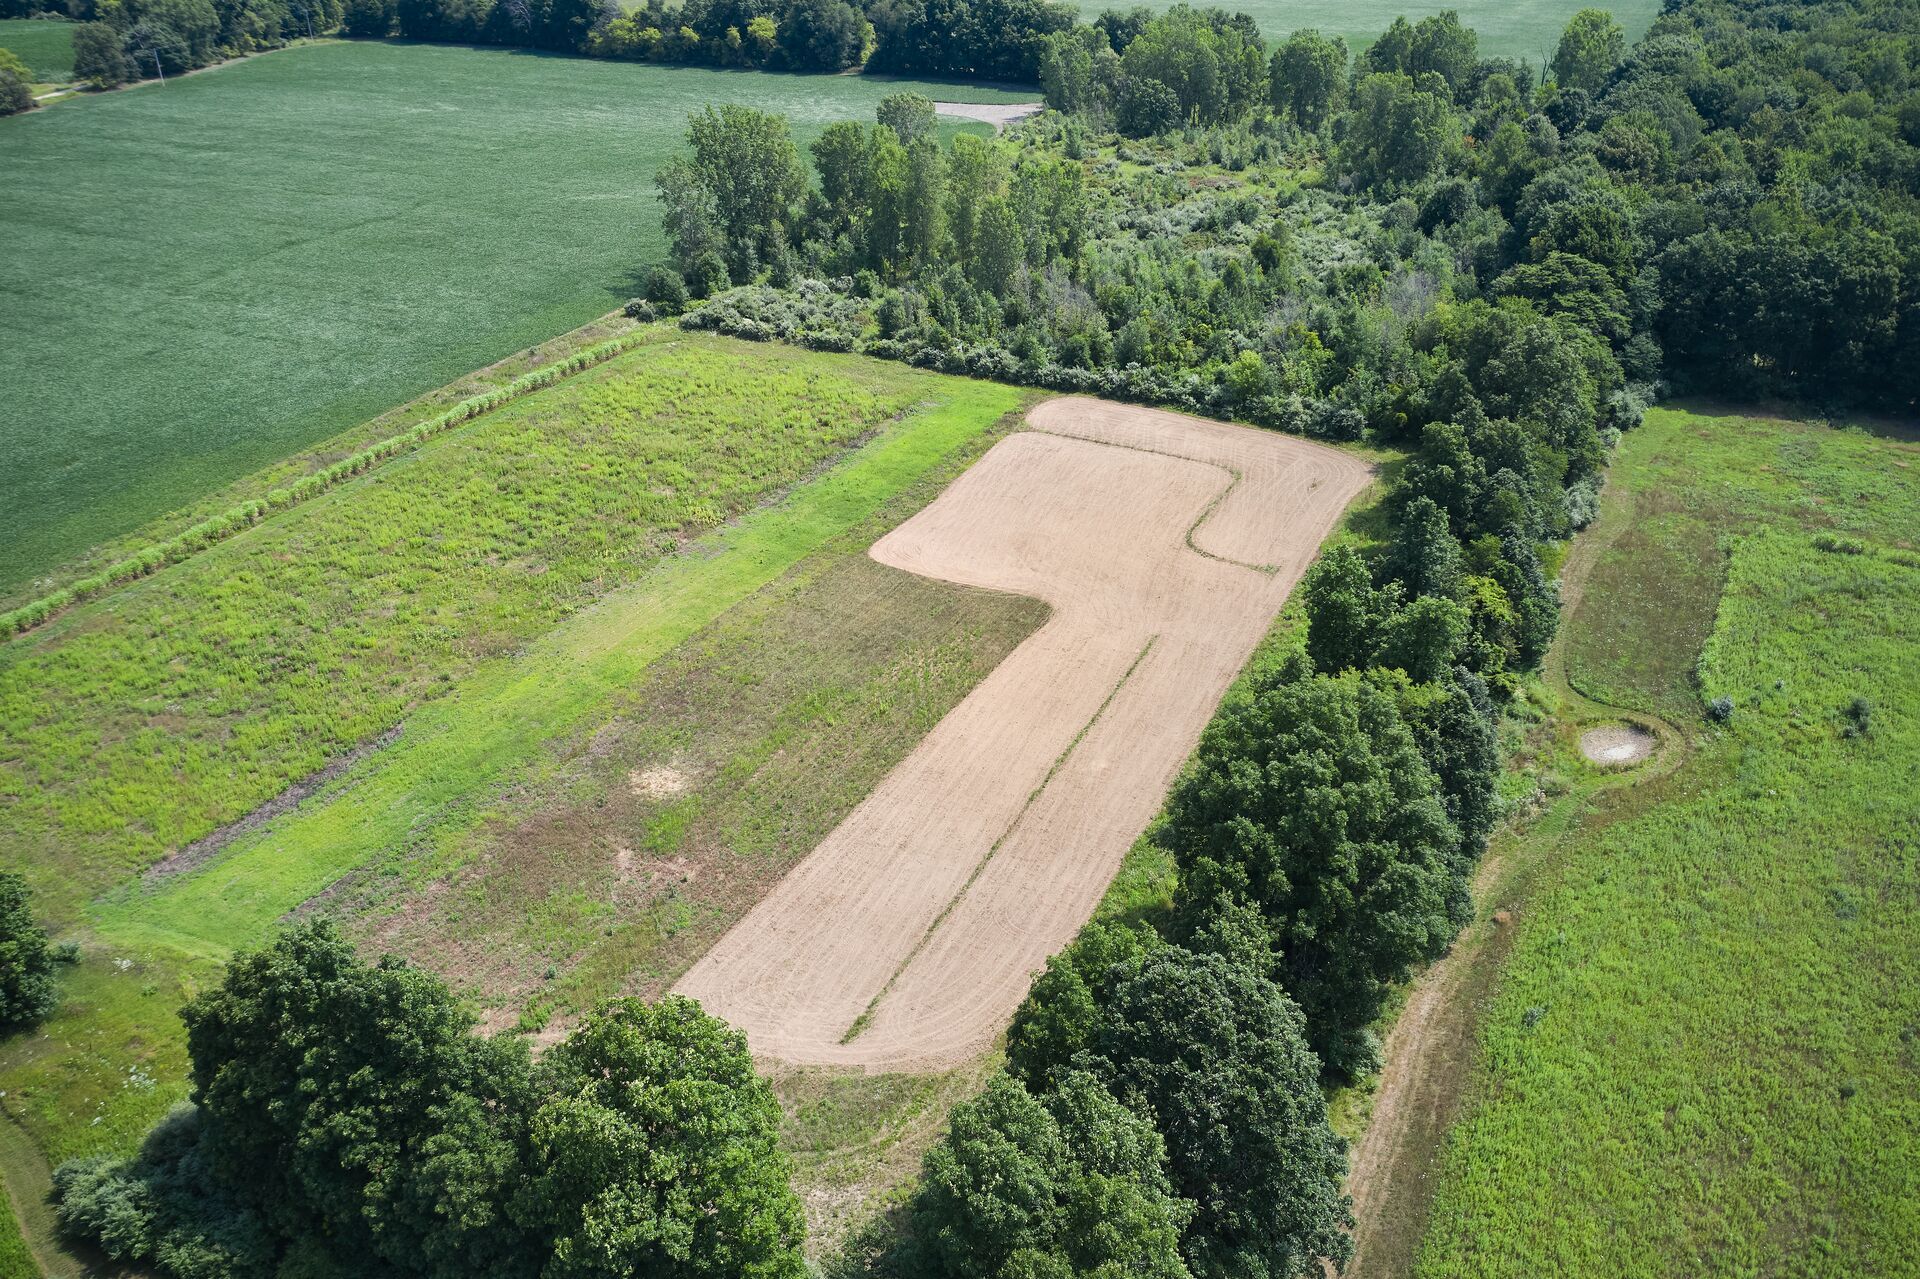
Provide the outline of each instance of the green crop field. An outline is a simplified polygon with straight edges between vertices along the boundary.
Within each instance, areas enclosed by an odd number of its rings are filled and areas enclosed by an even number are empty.
[[[0,384],[8,388],[0,435],[0,596],[22,597],[34,576],[244,474],[468,371],[579,325],[630,297],[663,246],[651,180],[655,167],[682,145],[686,116],[708,103],[736,101],[793,117],[803,140],[834,119],[865,118],[903,82],[665,68],[472,48],[340,43],[294,48],[203,74],[83,99],[0,121],[0,223],[9,229],[0,265]],[[928,93],[968,97],[967,89],[920,85]]]
[[[3,1104],[47,1161],[127,1146],[177,1098],[186,1073],[177,1009],[231,947],[260,939],[289,912],[315,902],[375,946],[413,954],[530,1029],[623,986],[666,979],[844,812],[1045,614],[1031,601],[911,578],[868,561],[871,540],[929,499],[986,445],[1025,393],[865,359],[693,336],[660,326],[640,348],[463,425],[198,555],[0,645],[0,791],[8,805],[0,865],[32,876],[59,933],[86,947],[44,1032],[0,1044]],[[403,730],[309,799],[173,874],[143,880],[142,868],[252,810],[316,768],[397,725]],[[657,795],[632,780],[658,764],[686,782]],[[0,1145],[0,1173],[22,1174]]]
[[[1222,6],[1233,12],[1244,12],[1255,19],[1263,36],[1274,42],[1294,30],[1311,28],[1344,38],[1355,53],[1369,44],[1399,15],[1412,21],[1448,8],[1457,10],[1463,23],[1478,34],[1481,55],[1513,57],[1539,67],[1543,59],[1550,58],[1568,19],[1583,7],[1608,8],[1625,28],[1630,41],[1644,32],[1660,11],[1659,0],[1633,0],[1612,4],[1588,4],[1578,0],[1463,0],[1459,3],[1404,4],[1396,0],[1363,0],[1359,3],[1341,3],[1337,0],[1237,0]],[[1129,5],[1080,0],[1082,15],[1090,18],[1109,8],[1126,9]],[[1179,0],[1151,0],[1149,7],[1161,12]]]
[[[18,19],[0,20],[0,47],[10,50],[21,58],[42,82],[65,81],[71,77],[73,69],[73,24],[61,21]]]
[[[1659,409],[1621,444],[1597,536],[1602,544],[1565,624],[1564,665],[1571,688],[1594,701],[1666,718],[1676,758],[1602,791],[1568,783],[1584,766],[1562,758],[1559,805],[1502,855],[1539,867],[1540,886],[1515,905],[1513,948],[1481,1029],[1480,1062],[1446,1152],[1417,1273],[1428,1276],[1920,1275],[1920,940],[1920,668],[1911,660],[1920,625],[1920,450],[1914,435]],[[1720,696],[1732,703],[1724,725],[1703,713]]]

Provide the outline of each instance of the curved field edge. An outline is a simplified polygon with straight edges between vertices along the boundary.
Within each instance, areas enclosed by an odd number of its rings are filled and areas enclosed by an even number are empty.
[[[868,1073],[860,1068],[763,1063],[787,1116],[781,1139],[797,1161],[796,1185],[807,1211],[809,1255],[836,1274],[835,1258],[856,1256],[892,1230],[892,1217],[910,1201],[925,1153],[942,1134],[951,1107],[976,1095],[1002,1061],[1003,1036],[979,1058],[949,1071],[936,1073]],[[1084,927],[1113,922],[1164,923],[1172,910],[1177,874],[1172,856],[1155,838],[1163,815],[1159,815],[1129,848]],[[1382,500],[1401,454],[1360,444],[1333,446],[1375,467],[1375,480],[1351,501],[1319,550],[1344,542],[1365,547],[1382,543],[1388,529]],[[1248,696],[1255,680],[1279,667],[1304,640],[1304,601],[1293,594],[1223,696],[1215,715]]]
[[[1511,925],[1487,953],[1471,997],[1479,1041],[1450,1084],[1466,1101],[1450,1134],[1408,1157],[1405,1183],[1430,1178],[1433,1203],[1385,1203],[1403,1260],[1358,1267],[1355,1274],[1403,1273],[1423,1232],[1415,1274],[1701,1274],[1780,1267],[1811,1275],[1912,1273],[1915,1192],[1914,1109],[1920,953],[1914,946],[1914,724],[1920,693],[1899,653],[1911,650],[1920,594],[1914,434],[1758,420],[1702,406],[1658,410],[1623,443],[1609,482],[1629,522],[1606,539],[1567,617],[1561,644],[1570,684],[1532,765],[1547,806],[1508,846]],[[1581,691],[1673,720],[1664,762],[1604,779],[1570,752],[1578,727],[1608,712]],[[1702,719],[1704,699],[1725,693],[1736,707],[1724,729]],[[1846,709],[1860,695],[1873,706],[1870,731],[1849,736]]]

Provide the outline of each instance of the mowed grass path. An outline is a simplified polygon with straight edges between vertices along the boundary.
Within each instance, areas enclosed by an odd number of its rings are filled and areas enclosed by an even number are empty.
[[[1585,6],[1608,9],[1626,30],[1630,41],[1644,33],[1661,10],[1659,0],[1619,0],[1615,3],[1588,4],[1580,0],[1461,0],[1457,3],[1407,4],[1397,0],[1241,0],[1223,7],[1251,15],[1270,44],[1296,30],[1309,28],[1343,37],[1354,54],[1369,44],[1401,14],[1411,22],[1449,7],[1457,10],[1463,23],[1478,33],[1480,56],[1507,56],[1532,64],[1537,71],[1543,58],[1550,58],[1569,18]],[[1106,8],[1126,8],[1092,0],[1080,0],[1083,17],[1089,21]],[[1180,0],[1148,0],[1148,7],[1160,12],[1171,8]]]
[[[86,942],[84,962],[62,976],[62,1003],[43,1033],[0,1042],[0,1101],[50,1160],[128,1145],[179,1095],[185,1077],[178,1005],[213,977],[228,949],[262,941],[284,915],[357,868],[447,867],[468,831],[608,722],[652,664],[813,553],[959,458],[1025,399],[1024,392],[861,359],[661,331],[660,341],[477,420],[201,555],[0,647],[1,864],[32,875],[63,934]],[[344,748],[404,720],[405,732],[295,811],[237,840],[204,868],[146,887],[137,872],[158,855],[245,813]],[[963,692],[978,663],[951,661],[935,689],[898,698],[907,728]],[[1013,641],[1033,619],[993,619],[975,608],[973,621]]]
[[[1417,1273],[1423,1276],[1902,1276],[1920,1268],[1920,848],[1920,537],[1920,446],[1910,438],[1662,409],[1622,443],[1608,498],[1632,513],[1625,533],[1602,553],[1566,625],[1567,676],[1580,693],[1669,717],[1695,740],[1679,770],[1592,796],[1572,823],[1543,823],[1516,854],[1546,867],[1545,887],[1516,910],[1514,946],[1485,1021],[1470,1102],[1449,1143]],[[1702,721],[1703,699],[1726,695],[1735,708],[1724,728]],[[1850,732],[1845,709],[1858,697],[1872,706],[1866,733]]]
[[[663,248],[651,176],[683,143],[687,115],[709,103],[738,102],[791,116],[803,143],[834,119],[865,118],[902,82],[662,68],[497,50],[339,42],[285,50],[217,70],[0,119],[0,387],[0,455],[0,597],[23,595],[35,575],[269,462],[504,355],[575,327],[631,296]],[[951,97],[967,90],[918,86]]]
[[[72,23],[57,21],[22,19],[0,19],[0,47],[10,50],[21,58],[42,82],[64,81],[71,77],[73,69]]]

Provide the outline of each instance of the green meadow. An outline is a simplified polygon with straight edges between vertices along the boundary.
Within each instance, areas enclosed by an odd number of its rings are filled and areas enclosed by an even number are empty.
[[[1244,12],[1255,19],[1263,36],[1274,42],[1294,30],[1311,29],[1343,37],[1355,53],[1369,44],[1399,15],[1412,21],[1448,8],[1457,10],[1463,23],[1478,34],[1481,55],[1513,57],[1539,68],[1544,59],[1550,59],[1568,19],[1583,7],[1608,8],[1626,30],[1629,41],[1644,33],[1661,10],[1658,0],[1625,0],[1621,3],[1589,5],[1576,0],[1462,0],[1458,3],[1411,5],[1394,0],[1362,0],[1358,3],[1342,3],[1338,0],[1241,0],[1221,6],[1233,12]],[[1089,18],[1104,10],[1131,6],[1081,0],[1082,14]],[[1147,6],[1159,12],[1170,8],[1179,0],[1152,0]]]
[[[692,336],[661,326],[637,349],[469,422],[210,549],[0,645],[0,789],[9,807],[0,864],[32,876],[61,935],[84,943],[45,1031],[0,1043],[0,1103],[32,1142],[25,1158],[0,1150],[0,1170],[17,1191],[37,1164],[130,1145],[179,1095],[186,1068],[177,1010],[234,947],[258,941],[291,911],[326,909],[373,945],[415,955],[532,1030],[626,984],[664,978],[751,900],[743,888],[790,865],[1045,614],[1032,601],[908,578],[865,559],[872,538],[925,502],[992,440],[1026,393],[865,359]],[[145,868],[255,809],[324,763],[382,739],[307,801],[156,877]],[[690,783],[670,798],[637,793],[631,777],[650,764],[669,764]]]
[[[1562,755],[1546,771],[1559,800],[1504,853],[1538,882],[1513,902],[1513,946],[1481,1024],[1478,1065],[1446,1148],[1416,1273],[1423,1276],[1913,1275],[1920,1265],[1920,883],[1920,563],[1920,445],[1912,434],[1664,409],[1624,439],[1611,473],[1598,553],[1566,619],[1561,649],[1571,690],[1598,703],[1665,719],[1668,757],[1600,788],[1579,779],[1594,770]]]
[[[0,437],[0,600],[34,595],[33,581],[94,546],[455,377],[584,323],[632,296],[663,247],[651,175],[682,144],[687,115],[709,103],[738,102],[792,117],[802,142],[834,119],[868,118],[886,94],[916,87],[936,96],[1012,100],[1028,95],[891,81],[650,67],[503,50],[356,42],[295,47],[201,74],[80,99],[0,121],[0,222],[9,232],[0,263],[0,381],[9,391]]]
[[[24,19],[0,19],[0,46],[18,55],[34,73],[39,82],[65,81],[71,77],[73,69],[72,23],[59,21]]]

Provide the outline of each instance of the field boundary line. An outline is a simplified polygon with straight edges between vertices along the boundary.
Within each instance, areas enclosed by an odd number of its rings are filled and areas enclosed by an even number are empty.
[[[1104,715],[1154,647],[1160,635],[1156,634],[1151,636],[1090,717],[1056,757],[1043,778],[1031,791],[1017,814],[976,864],[965,881],[934,920],[930,923],[914,947],[895,969],[886,983],[839,1041],[844,1045],[852,1042],[869,1026],[872,1015],[958,905],[969,893],[1006,841],[1014,832],[1069,758]]]
[[[1092,443],[1214,467],[1230,476],[1230,483],[1210,500],[1188,527],[1184,535],[1184,543],[1189,550],[1204,558],[1246,569],[1271,577],[1280,572],[1280,566],[1242,561],[1208,551],[1194,543],[1194,535],[1243,482],[1244,474],[1239,469],[1221,463],[1161,449],[1100,439],[1036,427],[1028,427],[1034,432],[1060,438]]]
[[[264,518],[295,507],[452,428],[478,418],[513,401],[610,360],[646,342],[651,334],[644,328],[601,342],[517,377],[503,387],[463,400],[441,413],[257,498],[242,502],[65,587],[28,602],[0,616],[0,638],[24,634],[74,606],[179,563],[256,525]]]

